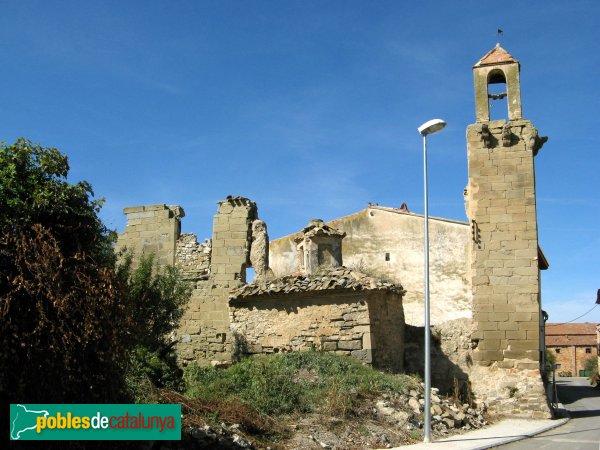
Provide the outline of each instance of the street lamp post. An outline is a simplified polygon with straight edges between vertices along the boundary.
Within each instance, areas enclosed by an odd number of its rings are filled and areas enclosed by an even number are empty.
[[[424,442],[428,443],[431,442],[431,362],[430,357],[431,353],[430,344],[430,304],[429,281],[429,247],[428,206],[428,187],[427,164],[427,136],[435,133],[441,130],[446,126],[446,122],[440,119],[433,119],[421,125],[418,129],[419,133],[423,136],[423,153],[424,175],[424,264],[425,304],[425,324],[424,328],[425,348],[425,358],[424,377],[425,381],[424,404]]]

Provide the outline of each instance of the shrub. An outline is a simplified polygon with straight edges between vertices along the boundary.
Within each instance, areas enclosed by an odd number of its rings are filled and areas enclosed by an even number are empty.
[[[274,415],[296,412],[301,413],[323,408],[333,415],[349,415],[357,396],[371,396],[379,392],[398,392],[407,391],[415,383],[414,379],[406,375],[395,375],[377,371],[350,358],[329,353],[311,351],[271,355],[263,355],[247,358],[227,369],[203,368],[193,365],[185,368],[186,395],[204,400],[221,399],[238,399],[248,403],[263,414]]]

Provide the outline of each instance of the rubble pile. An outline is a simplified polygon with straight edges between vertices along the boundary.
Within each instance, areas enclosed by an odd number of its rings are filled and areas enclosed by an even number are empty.
[[[488,424],[486,417],[487,407],[484,402],[476,405],[462,404],[457,405],[452,399],[440,397],[438,388],[431,388],[431,424],[433,431],[443,435],[455,430],[462,430],[466,431],[483,427]],[[407,430],[423,427],[424,401],[424,387],[421,383],[421,389],[413,389],[407,394],[402,394],[394,401],[381,400],[376,404],[378,413],[394,417],[402,417],[400,413],[393,408],[393,404],[407,405],[413,414],[408,417]]]

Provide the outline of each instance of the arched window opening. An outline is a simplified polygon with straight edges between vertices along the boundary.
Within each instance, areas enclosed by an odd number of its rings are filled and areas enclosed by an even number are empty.
[[[495,69],[488,74],[488,97],[490,116],[490,120],[508,119],[508,106],[507,91],[506,78],[503,71],[499,69]]]

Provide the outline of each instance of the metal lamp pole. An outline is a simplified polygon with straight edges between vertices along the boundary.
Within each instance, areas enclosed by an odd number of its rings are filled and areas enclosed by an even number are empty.
[[[425,420],[424,427],[424,442],[428,443],[431,442],[431,362],[430,357],[431,353],[430,344],[430,303],[429,280],[429,253],[428,200],[427,150],[427,136],[441,130],[446,126],[446,122],[440,119],[434,119],[425,123],[418,128],[419,133],[423,136],[423,154],[424,176],[424,264],[425,304],[425,324],[424,328],[425,348],[425,356],[424,379],[425,383],[424,402],[424,416]]]

